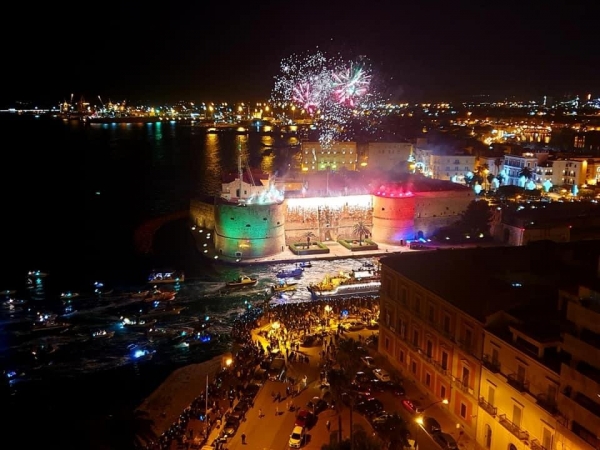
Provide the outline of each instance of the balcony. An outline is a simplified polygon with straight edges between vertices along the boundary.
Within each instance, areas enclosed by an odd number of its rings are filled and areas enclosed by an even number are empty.
[[[547,394],[541,393],[536,395],[536,403],[550,413],[554,415],[558,412],[556,401],[554,398],[550,398]]]
[[[496,360],[496,361],[491,358],[490,355],[484,354],[483,357],[482,361],[485,367],[493,373],[500,373],[501,371],[501,366],[500,362]]]
[[[529,390],[529,381],[527,381],[521,378],[516,374],[513,373],[508,375],[507,380],[508,384],[509,384],[520,392],[528,392]]]
[[[487,402],[483,397],[479,397],[479,406],[487,412],[487,413],[493,417],[497,416],[497,407],[494,406]]]
[[[436,362],[438,361],[433,360],[433,365],[436,370],[443,375],[448,376],[448,369],[443,368],[441,364],[442,363]]]
[[[535,439],[531,441],[530,446],[531,450],[550,450],[548,449],[547,449],[543,446],[541,444],[537,439]]]
[[[523,430],[518,426],[511,421],[507,419],[506,415],[502,413],[499,417],[500,424],[504,427],[520,440],[529,440],[529,435],[528,431]]]
[[[459,347],[468,353],[477,356],[477,353],[475,344],[471,341],[466,341],[461,339],[457,341]]]
[[[473,389],[470,388],[467,383],[464,383],[461,379],[454,377],[452,377],[453,381],[453,383],[456,387],[462,391],[471,395],[475,394],[474,393]]]

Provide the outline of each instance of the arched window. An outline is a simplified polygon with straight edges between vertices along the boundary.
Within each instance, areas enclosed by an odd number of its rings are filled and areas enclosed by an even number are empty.
[[[491,449],[492,435],[492,430],[489,424],[485,424],[485,429],[484,427],[485,432],[484,437],[485,448],[487,449]]]
[[[508,447],[508,450],[517,450],[517,448],[514,444],[510,443]]]

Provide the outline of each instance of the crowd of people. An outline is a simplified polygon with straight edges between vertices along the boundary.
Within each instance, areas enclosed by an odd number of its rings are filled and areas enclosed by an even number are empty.
[[[252,308],[236,319],[232,333],[234,340],[234,355],[232,363],[218,372],[208,387],[208,392],[203,392],[191,402],[174,423],[154,441],[146,445],[147,450],[166,450],[174,440],[182,444],[200,446],[208,442],[213,430],[225,424],[236,403],[243,399],[252,406],[253,396],[246,397],[249,384],[263,362],[277,354],[284,355],[287,362],[309,363],[309,357],[299,349],[307,337],[320,335],[323,349],[320,353],[322,364],[334,357],[337,340],[344,331],[340,324],[343,319],[350,316],[355,317],[366,323],[376,321],[379,313],[379,302],[377,297],[353,297],[348,298],[325,299],[312,302],[273,305],[265,309]],[[284,394],[273,392],[273,400],[279,402],[286,398],[285,409],[293,409],[293,396],[306,387],[306,377],[295,380],[286,376]],[[227,438],[222,431],[213,443],[216,449],[225,450]],[[265,342],[258,341],[253,334],[258,328]],[[200,421],[202,426],[190,427],[190,421]],[[259,417],[264,413],[258,411]]]

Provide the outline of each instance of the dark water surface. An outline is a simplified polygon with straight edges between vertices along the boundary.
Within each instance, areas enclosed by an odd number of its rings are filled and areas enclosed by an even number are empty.
[[[4,141],[2,159],[2,246],[4,263],[0,272],[0,290],[16,290],[14,297],[27,300],[28,314],[41,311],[63,314],[66,306],[59,294],[69,290],[82,293],[70,305],[74,313],[66,317],[73,326],[64,334],[45,336],[16,336],[12,328],[20,313],[0,312],[0,368],[3,374],[2,410],[10,419],[1,426],[32,442],[32,436],[54,448],[87,448],[97,419],[127,411],[139,404],[175,367],[207,359],[231,345],[226,338],[219,337],[219,331],[227,334],[233,317],[264,296],[264,289],[274,281],[273,267],[258,267],[253,270],[261,280],[255,291],[220,295],[219,285],[237,275],[237,269],[212,265],[197,254],[186,221],[171,222],[157,233],[154,254],[141,256],[134,248],[133,233],[144,221],[188,209],[192,194],[219,194],[222,171],[237,170],[239,148],[250,166],[273,172],[286,169],[294,152],[284,146],[296,142],[284,136],[209,134],[198,128],[165,123],[151,124],[86,125],[54,119],[0,115],[0,137]],[[185,349],[164,338],[152,341],[154,356],[150,361],[132,361],[130,345],[148,345],[145,334],[121,329],[118,317],[134,312],[137,306],[99,300],[90,294],[92,281],[101,280],[121,293],[143,288],[148,272],[155,267],[171,267],[184,270],[187,278],[177,295],[177,303],[185,308],[183,314],[163,319],[164,328],[184,327],[208,316],[216,323],[212,341]],[[116,331],[112,340],[90,343],[85,340],[93,330],[101,328]],[[26,289],[26,274],[33,269],[49,273],[35,289]],[[50,346],[51,354],[31,359],[31,351]],[[11,371],[18,374],[9,387],[5,375]],[[334,270],[335,262],[322,270]],[[315,272],[313,282],[322,276]]]

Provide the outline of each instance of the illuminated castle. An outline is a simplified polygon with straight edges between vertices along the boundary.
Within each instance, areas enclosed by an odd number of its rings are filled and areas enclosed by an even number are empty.
[[[353,231],[356,224],[362,221],[371,231],[372,239],[376,242],[398,245],[411,240],[429,237],[441,228],[457,221],[474,197],[473,189],[449,181],[435,180],[415,175],[401,183],[384,183],[375,188],[366,186],[362,190],[355,181],[326,175],[324,187],[319,184],[319,174],[305,174],[300,184],[289,180],[275,182],[267,174],[240,170],[238,174],[226,175],[223,180],[221,197],[203,200],[196,199],[191,202],[190,214],[194,224],[202,229],[214,230],[214,244],[217,256],[232,259],[265,257],[279,254],[291,243],[306,242],[306,236],[312,234],[312,240],[324,242],[353,238]]]

